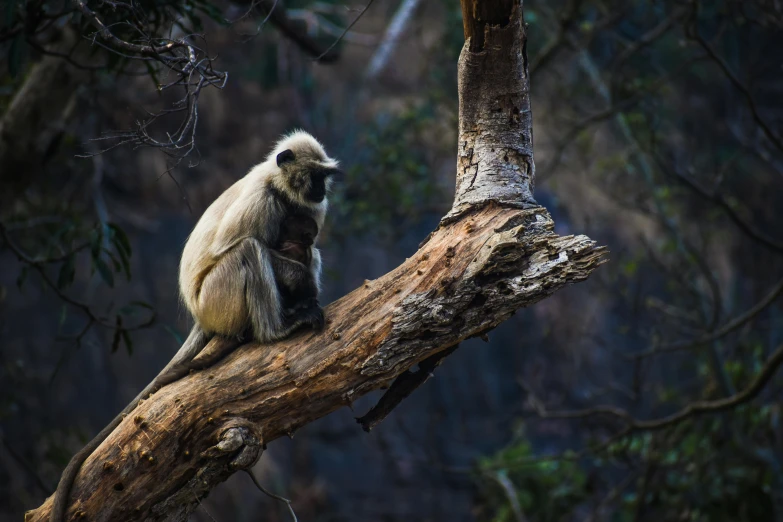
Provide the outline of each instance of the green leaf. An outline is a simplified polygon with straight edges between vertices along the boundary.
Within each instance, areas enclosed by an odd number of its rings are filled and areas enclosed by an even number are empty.
[[[113,223],[109,223],[108,227],[112,232],[112,240],[115,245],[119,251],[124,252],[128,256],[132,256],[132,249],[131,244],[125,232],[117,224]]]
[[[122,332],[123,331],[122,324],[122,317],[118,315],[116,319],[116,327],[113,338],[111,348],[111,353],[115,353],[118,350]]]
[[[133,353],[133,345],[128,331],[126,330],[122,330],[122,337],[125,344],[128,355],[132,355]]]
[[[17,277],[16,284],[19,290],[21,291],[24,283],[27,277],[29,271],[29,267],[28,266],[24,266],[21,270],[19,276]]]
[[[97,258],[95,261],[95,266],[97,270],[106,284],[110,287],[114,287],[114,277],[113,273],[108,265],[101,259]]]
[[[110,260],[112,264],[113,271],[117,273],[121,272],[124,268],[116,256],[112,252],[108,250],[104,250],[104,251]]]
[[[92,257],[95,261],[100,257],[103,235],[102,228],[97,228],[90,232],[90,248]]]
[[[164,330],[168,332],[174,337],[178,344],[182,345],[184,342],[184,340],[180,334],[168,325],[164,324],[163,326]]]
[[[64,289],[71,285],[75,278],[75,256],[71,254],[63,263],[60,268],[57,283],[58,289]]]
[[[67,305],[63,303],[61,310],[61,314],[59,320],[58,327],[58,331],[61,329],[64,324],[67,317]]]

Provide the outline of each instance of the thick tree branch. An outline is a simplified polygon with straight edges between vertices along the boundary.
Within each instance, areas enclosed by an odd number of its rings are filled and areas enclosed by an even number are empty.
[[[434,371],[446,357],[455,351],[459,345],[455,345],[429,357],[419,363],[417,371],[405,371],[398,375],[376,405],[365,415],[356,419],[365,431],[369,432],[382,421],[406,398],[416,389],[422,385],[432,376]]]
[[[604,249],[585,236],[557,236],[549,213],[532,198],[534,176],[531,125],[521,5],[513,1],[485,1],[485,14],[502,15],[483,25],[484,48],[474,52],[467,41],[460,58],[460,134],[457,190],[454,207],[416,254],[391,272],[366,284],[326,308],[327,328],[320,333],[308,331],[272,345],[245,344],[212,368],[194,373],[154,394],[115,430],[84,464],[73,489],[69,517],[82,515],[93,521],[158,520],[184,521],[210,489],[236,471],[253,465],[266,444],[346,405],[370,391],[384,387],[414,365],[497,326],[520,308],[541,300],[567,284],[584,280],[604,261]],[[51,507],[51,499],[26,515],[26,521],[46,521]]]

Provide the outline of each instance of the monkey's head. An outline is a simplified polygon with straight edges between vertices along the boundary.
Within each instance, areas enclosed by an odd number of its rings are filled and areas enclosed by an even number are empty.
[[[282,138],[267,161],[274,161],[277,171],[270,179],[274,187],[289,196],[293,201],[306,206],[317,206],[323,202],[334,177],[340,173],[337,161],[327,156],[323,147],[314,137],[303,131],[297,131]]]

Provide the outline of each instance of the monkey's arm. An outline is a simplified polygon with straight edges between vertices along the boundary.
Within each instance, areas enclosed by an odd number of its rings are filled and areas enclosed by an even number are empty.
[[[310,268],[302,263],[291,259],[274,250],[270,250],[271,255],[270,259],[277,284],[280,291],[283,303],[283,308],[291,308],[300,301],[308,299],[317,299],[319,292],[317,285]]]
[[[306,325],[318,328],[323,325],[323,315],[319,306],[317,312],[311,306],[308,313],[283,315],[283,305],[278,287],[276,265],[284,272],[284,276],[296,280],[296,284],[307,283],[306,274],[297,269],[305,265],[281,258],[259,241],[254,239],[245,239],[237,249],[237,254],[241,256],[240,273],[240,281],[244,282],[245,297],[250,322],[256,339],[262,342],[275,341],[286,337],[301,326]]]

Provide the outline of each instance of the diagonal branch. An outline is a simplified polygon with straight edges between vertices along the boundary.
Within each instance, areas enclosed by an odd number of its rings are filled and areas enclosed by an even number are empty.
[[[783,293],[783,278],[773,288],[763,299],[746,311],[715,330],[694,339],[675,342],[655,347],[651,349],[633,354],[630,357],[634,359],[639,359],[665,353],[686,350],[710,343],[719,339],[737,330],[754,319]]]
[[[731,396],[713,400],[700,400],[689,403],[679,411],[665,417],[649,420],[637,420],[624,410],[613,406],[602,406],[580,410],[562,411],[548,411],[541,402],[531,395],[531,400],[539,417],[549,419],[582,419],[595,416],[607,416],[617,418],[625,427],[624,436],[631,432],[644,431],[656,431],[670,427],[701,414],[716,413],[722,412],[746,403],[754,399],[760,394],[775,375],[783,362],[783,345],[779,345],[773,352],[747,387]]]
[[[68,516],[79,514],[90,520],[185,520],[212,488],[235,472],[253,465],[266,445],[376,389],[385,387],[413,366],[449,349],[468,338],[481,335],[510,317],[517,309],[536,303],[568,284],[585,280],[604,260],[605,249],[585,236],[557,236],[549,213],[532,199],[534,172],[524,24],[519,0],[463,0],[463,13],[484,18],[465,27],[481,27],[481,46],[469,31],[459,64],[460,124],[457,188],[453,208],[415,254],[389,273],[364,285],[326,308],[327,328],[321,333],[306,331],[277,343],[260,346],[254,342],[240,347],[216,365],[193,373],[155,393],[118,426],[82,467],[73,489]],[[52,504],[51,499],[25,516],[28,522],[47,520]]]

